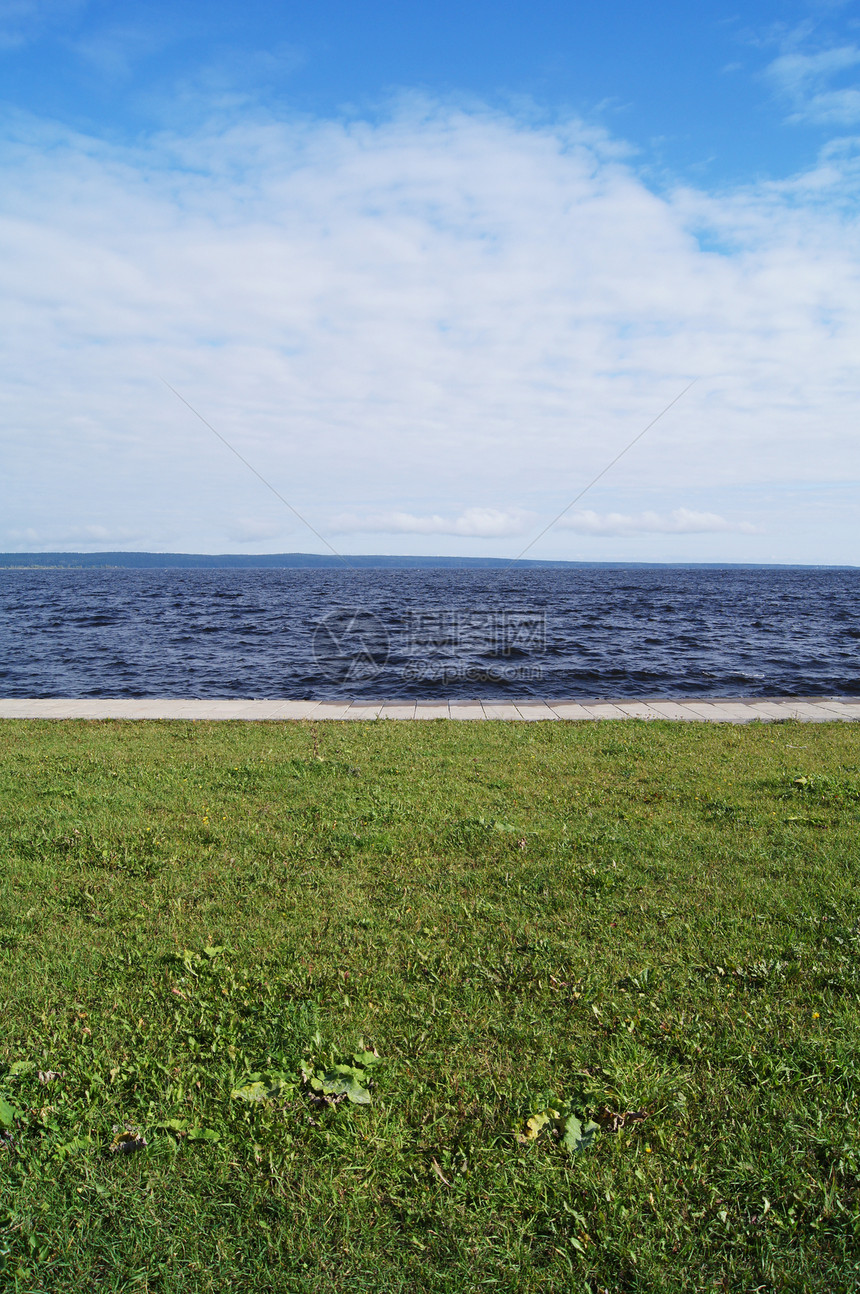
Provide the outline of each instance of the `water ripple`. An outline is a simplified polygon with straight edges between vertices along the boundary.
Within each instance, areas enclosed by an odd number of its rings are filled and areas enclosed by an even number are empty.
[[[217,696],[330,698],[524,696],[559,697],[860,695],[860,571],[813,568],[582,568],[549,570],[110,570],[0,570],[0,692],[9,697]],[[506,644],[494,637],[502,624],[514,635]]]

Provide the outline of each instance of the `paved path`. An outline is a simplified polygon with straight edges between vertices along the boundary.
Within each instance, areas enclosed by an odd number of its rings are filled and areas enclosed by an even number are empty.
[[[335,702],[227,699],[120,699],[104,700],[0,698],[0,719],[170,719],[203,720],[365,720],[376,719],[409,720],[441,718],[455,720],[582,720],[635,718],[739,723],[785,719],[820,722],[837,720],[860,721],[860,698],[762,699],[566,701],[505,700],[461,701],[407,701],[403,700]]]

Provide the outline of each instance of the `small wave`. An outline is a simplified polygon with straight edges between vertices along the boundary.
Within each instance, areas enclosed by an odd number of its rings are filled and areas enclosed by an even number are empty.
[[[144,584],[140,572],[16,572],[14,581],[0,582],[0,677],[5,695],[299,695],[382,696],[411,695],[673,695],[860,694],[855,643],[860,637],[860,572],[815,570],[732,570],[585,568],[565,570],[481,571],[364,571],[359,574],[335,571],[147,571]],[[403,679],[404,666],[416,659],[404,640],[416,613],[447,614],[464,622],[490,608],[499,616],[543,615],[547,637],[514,642],[507,657],[467,640],[452,655],[457,668],[443,681]],[[391,657],[370,677],[326,682],[313,654],[314,627],[334,607],[360,605],[381,619],[391,640]],[[527,680],[505,676],[504,669],[538,669],[540,676]]]

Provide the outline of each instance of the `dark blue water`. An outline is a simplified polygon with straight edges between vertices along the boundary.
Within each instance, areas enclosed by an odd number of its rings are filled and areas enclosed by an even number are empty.
[[[595,568],[508,570],[0,570],[0,695],[11,697],[440,697],[539,697],[804,696],[860,694],[860,570],[810,569]]]

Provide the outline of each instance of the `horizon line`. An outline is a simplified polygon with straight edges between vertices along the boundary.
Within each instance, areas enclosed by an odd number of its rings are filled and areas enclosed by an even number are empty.
[[[147,564],[156,568],[165,561],[175,566],[184,561],[210,564],[216,561],[225,561],[225,569],[234,566],[250,568],[256,563],[266,566],[292,559],[289,565],[340,568],[341,563],[329,554],[297,551],[273,553],[217,553],[143,550],[99,550],[85,551],[71,550],[0,552],[0,569],[32,569],[46,566],[49,559],[81,558],[77,566],[109,566],[138,565],[133,559],[149,559]],[[525,558],[514,564],[508,557],[487,556],[398,554],[348,554],[349,559],[366,564],[377,563],[390,567],[397,564],[444,569],[457,565],[488,569],[518,566],[522,568],[559,567],[652,567],[730,569],[801,569],[846,570],[860,569],[856,563],[757,562],[603,559],[571,559]],[[72,565],[66,559],[52,563],[54,567]]]

